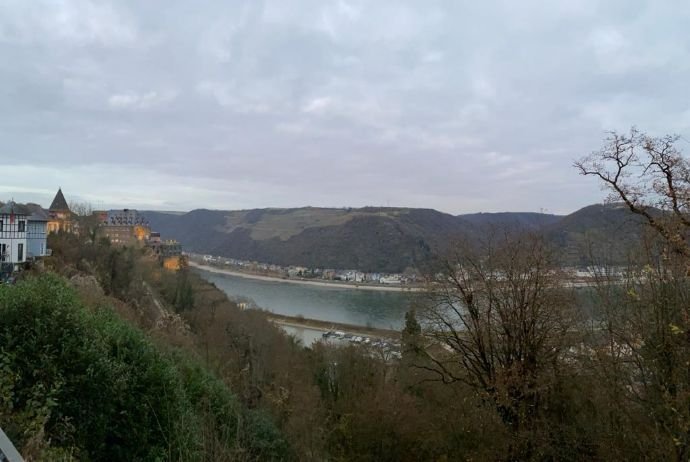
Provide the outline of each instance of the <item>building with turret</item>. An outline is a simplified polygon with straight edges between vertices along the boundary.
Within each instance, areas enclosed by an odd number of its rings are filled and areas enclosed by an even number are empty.
[[[49,219],[47,223],[47,229],[48,233],[55,233],[60,231],[72,233],[77,232],[77,224],[74,213],[70,209],[60,188],[59,188],[48,210]]]

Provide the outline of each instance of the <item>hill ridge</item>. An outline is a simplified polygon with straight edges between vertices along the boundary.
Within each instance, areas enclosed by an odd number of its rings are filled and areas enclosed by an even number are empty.
[[[196,209],[183,214],[149,211],[143,212],[154,228],[179,240],[189,251],[247,260],[253,260],[286,266],[293,265],[327,268],[354,268],[366,271],[401,272],[407,268],[421,265],[456,237],[477,235],[488,227],[503,227],[521,230],[543,230],[552,241],[572,254],[580,236],[586,232],[639,224],[639,220],[631,219],[631,213],[616,204],[593,204],[567,215],[559,215],[535,212],[485,212],[455,215],[428,208],[382,207],[341,208],[325,207],[268,208],[235,210]]]

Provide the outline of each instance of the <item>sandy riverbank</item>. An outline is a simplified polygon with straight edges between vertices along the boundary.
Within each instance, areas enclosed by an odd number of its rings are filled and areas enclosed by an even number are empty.
[[[267,312],[266,314],[267,318],[276,324],[301,329],[306,329],[323,332],[338,330],[355,335],[371,337],[394,339],[400,339],[401,332],[394,330],[369,327],[350,324],[326,321],[283,315]]]
[[[250,279],[295,284],[308,285],[331,288],[359,290],[388,291],[399,292],[414,292],[422,290],[420,287],[391,287],[374,285],[343,283],[320,281],[297,279],[285,279],[277,277],[266,276],[218,268],[213,266],[203,265],[190,261],[189,265],[195,268],[211,272]]]

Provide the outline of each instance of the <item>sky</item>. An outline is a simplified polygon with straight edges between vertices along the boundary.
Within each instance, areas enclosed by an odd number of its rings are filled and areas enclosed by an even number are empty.
[[[448,213],[520,211],[567,213],[605,198],[595,180],[578,176],[571,163],[599,148],[608,130],[626,131],[633,125],[653,135],[673,133],[683,136],[680,148],[690,153],[690,7],[689,1],[590,0],[559,2],[536,1],[346,0],[80,1],[0,0],[0,172],[0,200],[34,201],[47,206],[60,185],[68,200],[90,202],[94,207],[174,210],[314,206],[393,206],[434,208]]]

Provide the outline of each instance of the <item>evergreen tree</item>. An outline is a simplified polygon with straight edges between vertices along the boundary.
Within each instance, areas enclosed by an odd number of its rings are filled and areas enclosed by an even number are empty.
[[[405,326],[402,332],[403,353],[407,355],[416,355],[420,350],[420,345],[421,327],[416,318],[416,313],[413,308],[405,313]]]

